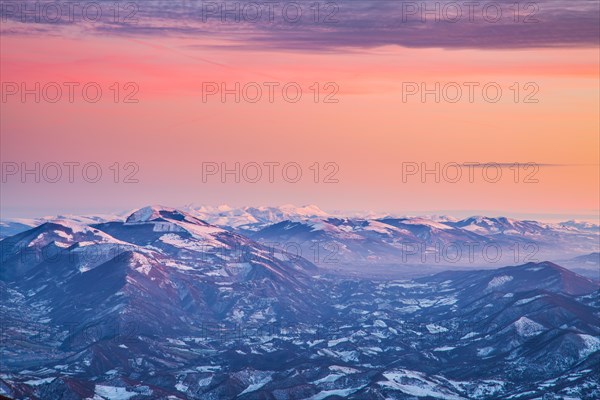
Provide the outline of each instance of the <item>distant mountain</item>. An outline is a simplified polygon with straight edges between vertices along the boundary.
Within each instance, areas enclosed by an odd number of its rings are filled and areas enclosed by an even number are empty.
[[[583,221],[578,221],[570,220],[572,221],[568,221],[560,223],[559,225],[569,229],[573,229],[581,231],[587,231],[595,233],[598,233],[599,227],[599,225],[597,224],[592,223]]]
[[[592,253],[583,255],[568,259],[559,259],[557,262],[573,271],[585,276],[593,279],[600,282],[600,252],[594,252]]]
[[[535,221],[522,221],[504,217],[494,218],[481,216],[472,217],[458,221],[448,223],[448,225],[487,235],[491,234],[524,235],[536,235],[552,229],[552,225],[540,223]]]
[[[572,258],[569,262],[579,266],[594,269],[600,266],[600,252],[596,252],[588,254]]]
[[[27,230],[39,225],[44,222],[34,219],[17,219],[7,220],[2,219],[4,220],[0,220],[0,239],[6,237],[15,235],[19,233]]]
[[[364,266],[384,264],[401,266],[414,265],[446,267],[450,266],[463,267],[497,267],[508,264],[562,258],[566,255],[576,255],[598,249],[600,236],[598,232],[582,231],[557,225],[500,218],[474,217],[463,220],[434,220],[418,217],[405,218],[384,218],[373,220],[345,218],[315,218],[299,221],[283,221],[266,226],[256,231],[239,231],[258,241],[278,245],[284,248],[295,248],[299,253],[313,257],[312,261],[324,267],[353,266]]]
[[[58,220],[71,221],[86,225],[96,223],[123,219],[121,215],[117,214],[99,214],[97,215],[65,215],[51,216],[36,218],[9,218],[0,220],[0,239],[5,237],[12,236],[47,222]]]
[[[386,270],[410,276],[415,266],[423,267],[422,274],[432,270],[451,267],[499,267],[503,265],[539,261],[544,259],[557,260],[567,267],[573,267],[570,258],[600,250],[600,232],[598,226],[587,223],[571,222],[556,224],[479,216],[460,220],[447,217],[386,217],[375,219],[332,216],[315,206],[298,207],[288,205],[279,207],[247,207],[235,209],[227,206],[203,207],[187,206],[185,212],[190,216],[225,230],[246,236],[270,248],[272,253],[290,252],[331,270],[360,272],[366,270]],[[83,216],[69,215],[58,219],[91,226],[99,223],[124,221],[126,217],[117,215]],[[57,218],[5,221],[3,231],[12,235]],[[577,271],[590,275],[585,267],[592,264],[576,265]]]
[[[315,205],[309,205],[298,207],[291,205],[285,205],[277,207],[253,207],[233,208],[223,205],[224,206],[212,207],[207,206],[197,207],[189,206],[185,209],[190,213],[204,220],[216,225],[252,230],[255,230],[266,225],[287,220],[296,221],[307,220],[313,218],[326,218],[331,216]]]
[[[434,222],[417,219],[411,220],[401,219],[361,220],[342,218],[329,218],[300,222],[285,221],[268,226],[254,233],[248,233],[252,238],[261,242],[295,250],[320,266],[335,268],[348,264],[363,265],[385,263],[394,263],[409,265],[424,263],[436,264],[436,259],[430,252],[436,245],[443,246],[452,242],[459,243],[475,242],[484,243],[488,241],[485,237]]]

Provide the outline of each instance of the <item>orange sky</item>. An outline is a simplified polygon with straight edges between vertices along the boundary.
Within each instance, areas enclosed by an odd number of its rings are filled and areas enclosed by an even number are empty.
[[[21,183],[15,176],[8,177],[1,194],[3,213],[11,215],[78,210],[125,209],[155,202],[176,206],[188,203],[245,205],[295,203],[315,203],[326,209],[361,209],[414,212],[438,210],[479,213],[486,211],[517,215],[560,214],[595,219],[599,202],[599,64],[597,48],[560,49],[448,50],[437,48],[411,49],[393,45],[367,49],[338,51],[294,51],[214,47],[216,38],[152,38],[61,35],[39,38],[23,35],[2,37],[1,82],[25,82],[32,88],[35,82],[98,82],[105,91],[98,104],[85,103],[77,90],[75,103],[21,102],[17,94],[1,104],[2,162],[98,162],[106,175],[111,164],[133,162],[139,165],[138,184],[114,184],[109,177],[99,182]],[[499,182],[422,183],[417,177],[402,183],[402,162],[434,164],[454,162],[543,163],[534,184],[515,183],[508,168]],[[302,166],[303,179],[295,184],[279,178],[273,183],[221,183],[218,178],[202,183],[202,163],[297,162]],[[287,103],[276,90],[275,102],[235,103],[232,96],[223,104],[217,95],[202,103],[203,82],[225,82],[229,87],[250,82],[297,82],[303,89],[303,99],[297,103]],[[502,100],[493,104],[485,102],[477,89],[475,103],[465,100],[435,103],[432,96],[423,104],[416,95],[402,102],[402,82],[425,82],[429,87],[450,82],[495,82],[503,88]],[[114,104],[110,84],[132,82],[139,86],[138,104]],[[335,104],[314,103],[309,87],[315,82],[334,82],[339,88]],[[538,104],[514,103],[510,86],[517,82],[522,87],[531,81],[539,87]],[[313,183],[312,163],[336,162],[338,183]]]

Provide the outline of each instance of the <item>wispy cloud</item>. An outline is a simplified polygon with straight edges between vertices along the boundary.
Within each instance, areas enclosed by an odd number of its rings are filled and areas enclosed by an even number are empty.
[[[64,17],[52,23],[42,12],[37,23],[31,14],[24,19],[19,9],[3,7],[3,34],[38,34],[42,31],[51,34],[73,24],[95,34],[122,36],[187,36],[217,40],[224,46],[258,45],[261,49],[308,51],[330,51],[342,49],[361,49],[392,45],[420,48],[477,49],[515,49],[549,47],[592,47],[600,44],[599,2],[584,0],[552,0],[516,3],[512,0],[489,2],[477,2],[368,0],[324,1],[317,3],[311,0],[262,2],[247,0],[226,1],[162,0],[148,0],[122,3],[123,8],[115,20],[114,1],[101,0],[103,15],[99,23],[75,16],[72,21]],[[12,3],[56,3],[53,1],[29,1]],[[319,4],[318,13],[314,5]]]

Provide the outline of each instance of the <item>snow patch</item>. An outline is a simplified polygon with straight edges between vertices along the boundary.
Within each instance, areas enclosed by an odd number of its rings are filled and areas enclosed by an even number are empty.
[[[453,350],[457,347],[447,346],[444,346],[436,348],[433,350],[439,352],[444,352]]]
[[[514,325],[519,335],[526,338],[538,335],[545,330],[544,326],[526,317],[522,317],[514,323]]]
[[[520,305],[527,304],[535,300],[543,297],[543,295],[539,295],[534,297],[518,300],[518,301],[513,304],[515,305]]]
[[[480,357],[485,357],[492,353],[495,349],[492,347],[483,347],[485,348],[478,349],[477,354]]]
[[[127,400],[134,396],[139,394],[135,392],[129,392],[126,388],[100,385],[95,385],[95,393],[105,399],[110,400]]]
[[[271,376],[267,376],[261,379],[260,379],[248,386],[245,390],[241,392],[238,396],[240,396],[247,393],[253,392],[261,388],[265,385],[271,381]]]
[[[451,392],[442,386],[430,380],[423,374],[419,372],[401,369],[384,373],[383,375],[388,381],[378,382],[379,385],[384,386],[401,391],[409,395],[419,397],[427,397],[454,400],[463,399],[463,398]]]
[[[429,324],[427,325],[426,326],[427,330],[432,334],[439,333],[447,332],[448,330],[447,328],[434,324]]]
[[[25,381],[23,383],[34,386],[42,385],[43,384],[52,382],[55,378],[56,377],[50,377],[52,378],[47,378],[35,380],[31,380]]]
[[[347,397],[353,393],[363,388],[365,385],[354,388],[342,389],[338,389],[323,391],[311,397],[310,400],[322,400],[327,398],[331,396],[338,396],[343,398]]]
[[[584,358],[595,352],[600,350],[600,338],[589,335],[583,334],[578,335],[584,342],[585,348],[581,349],[579,354],[580,358]]]
[[[505,275],[501,275],[503,276],[498,276],[493,278],[488,284],[487,289],[493,289],[501,286],[513,280],[513,276]]]

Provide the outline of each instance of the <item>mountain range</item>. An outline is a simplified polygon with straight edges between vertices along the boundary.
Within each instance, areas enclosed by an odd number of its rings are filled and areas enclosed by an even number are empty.
[[[410,280],[365,273],[339,273],[354,255],[393,253],[395,238],[416,238],[451,243],[491,236],[498,242],[521,235],[560,243],[570,237],[593,238],[575,226],[549,226],[529,221],[483,218],[444,221],[420,218],[344,218],[324,216],[296,217],[261,210],[275,220],[258,229],[214,225],[196,213],[158,205],[138,209],[124,218],[88,219],[63,218],[48,220],[0,241],[2,267],[0,271],[2,343],[0,394],[19,399],[89,398],[94,399],[401,399],[418,398],[473,399],[600,398],[599,283],[548,261],[512,263],[505,267],[480,269],[475,266],[431,274],[423,271]],[[334,268],[297,251],[290,243],[316,243],[333,239],[341,245]],[[366,257],[367,265],[378,266],[379,260]]]
[[[181,212],[205,222],[252,239],[270,248],[272,253],[287,252],[305,258],[322,267],[357,274],[368,270],[374,273],[381,270],[400,276],[409,276],[417,270],[428,272],[450,268],[497,268],[504,265],[549,260],[560,262],[584,275],[594,276],[595,266],[587,262],[579,262],[576,258],[600,251],[600,226],[589,223],[570,221],[562,223],[547,223],[499,217],[478,216],[461,219],[449,217],[347,216],[330,214],[313,205],[298,207],[287,205],[279,207],[255,207],[233,208],[226,206],[212,207],[187,205]],[[4,220],[0,222],[0,237],[10,236],[45,222],[60,219],[89,225],[122,221],[130,214],[88,216],[61,216],[54,218]],[[158,209],[162,206],[149,206]]]

